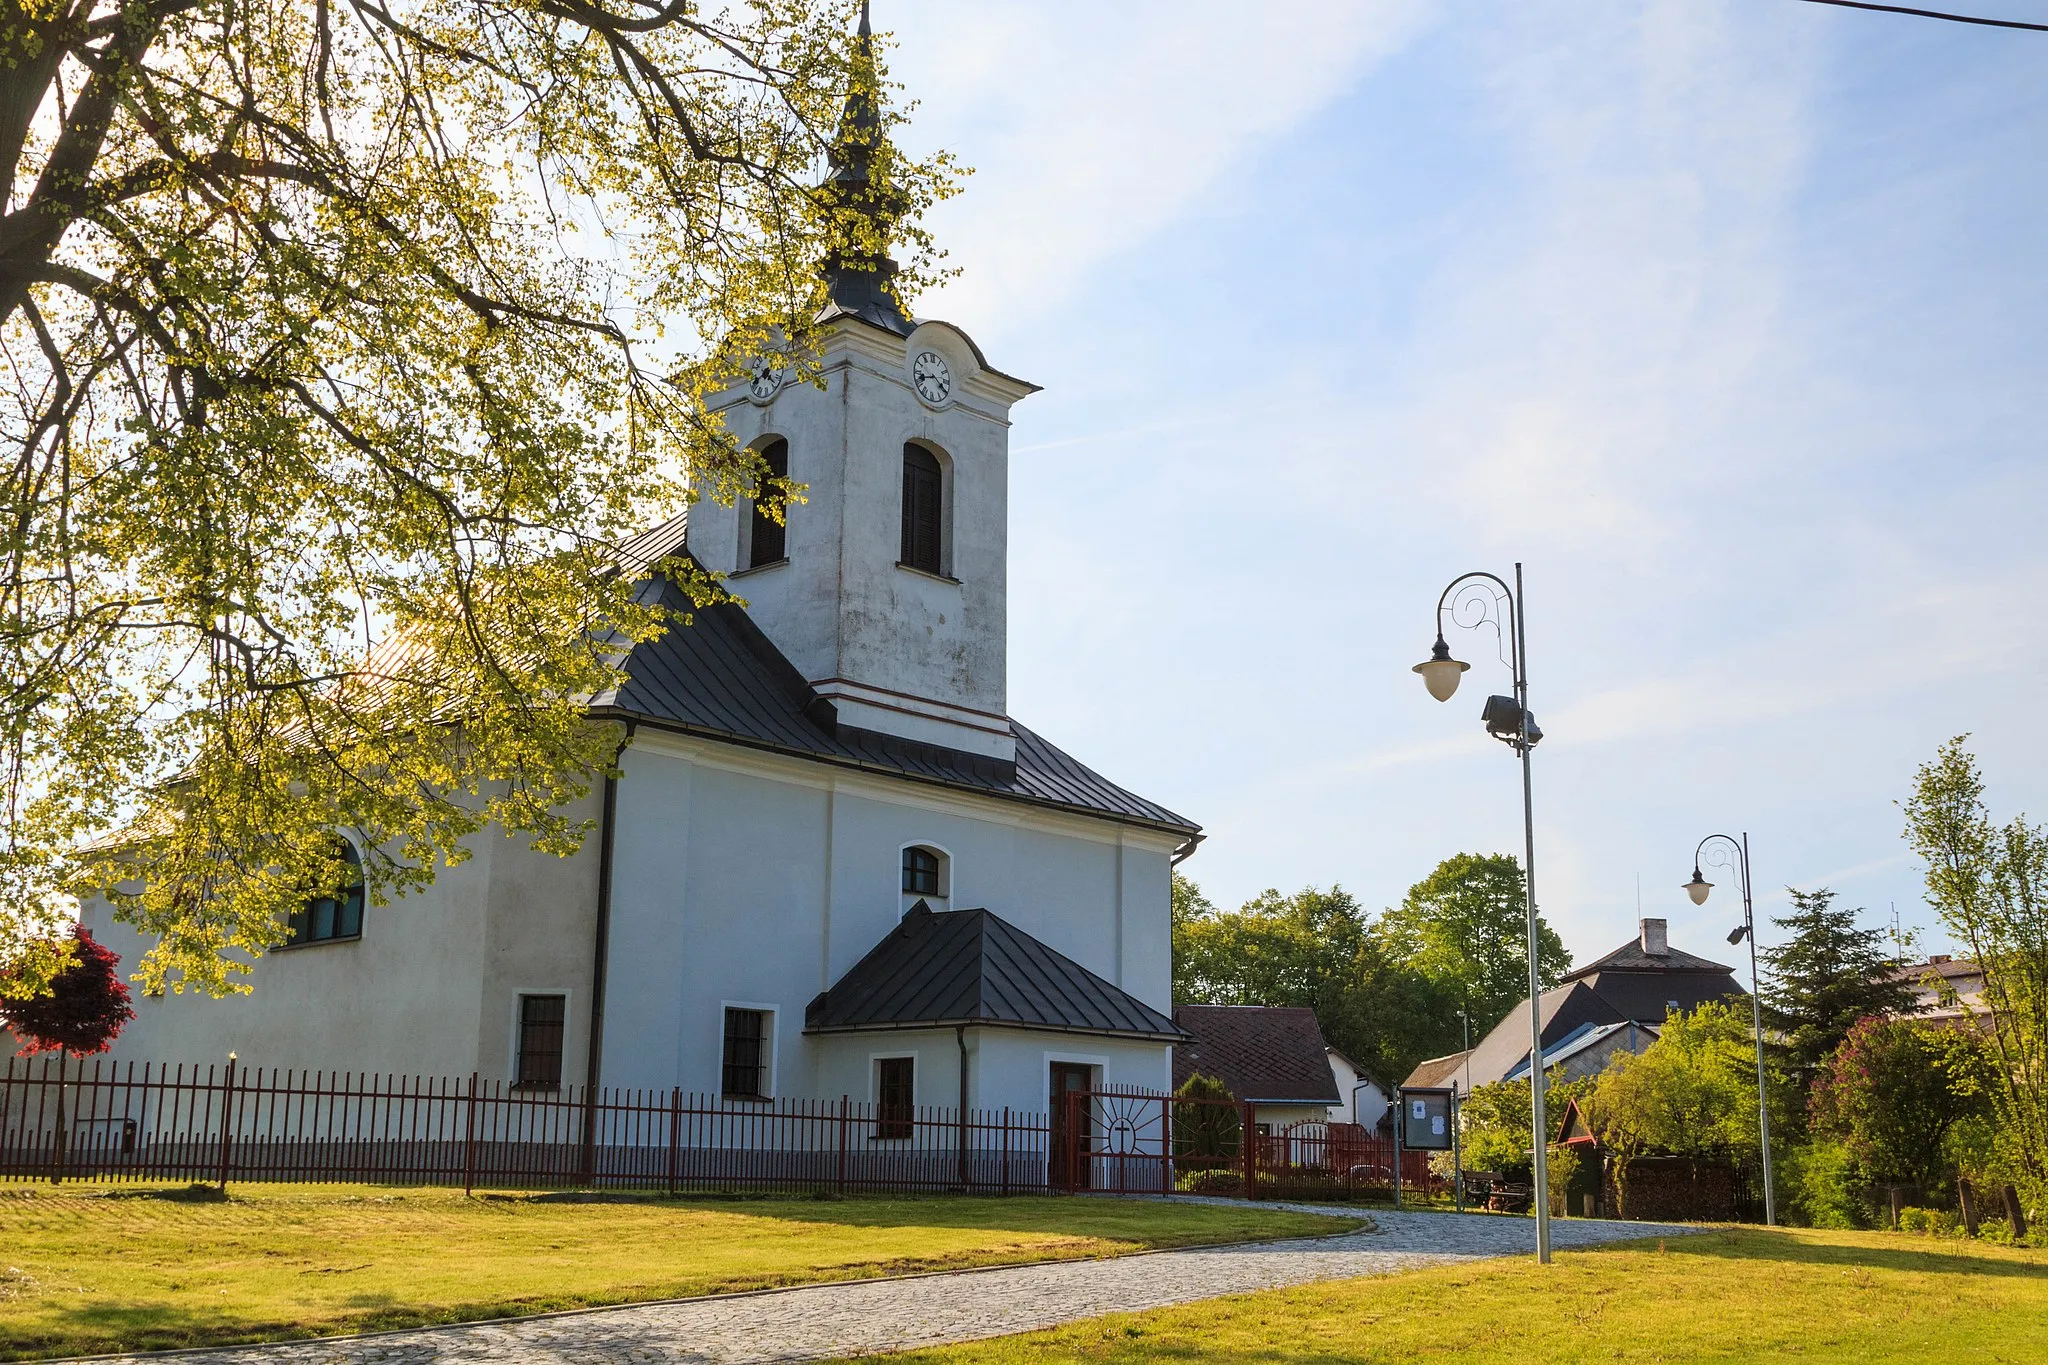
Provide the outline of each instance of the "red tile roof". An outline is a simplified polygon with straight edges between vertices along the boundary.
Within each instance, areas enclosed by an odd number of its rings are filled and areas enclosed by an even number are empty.
[[[1304,1007],[1177,1005],[1173,1021],[1196,1040],[1174,1048],[1174,1082],[1176,1089],[1197,1072],[1220,1079],[1237,1099],[1261,1102],[1332,1105],[1341,1104],[1325,1041],[1311,1009]]]

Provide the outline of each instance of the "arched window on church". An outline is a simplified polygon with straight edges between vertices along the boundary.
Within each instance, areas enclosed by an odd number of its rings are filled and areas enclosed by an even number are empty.
[[[907,913],[921,900],[935,910],[947,910],[951,893],[951,859],[944,850],[931,845],[907,845],[901,851],[901,911]]]
[[[756,502],[751,511],[751,518],[747,567],[759,567],[779,562],[786,558],[786,523],[772,520]],[[788,478],[788,441],[777,438],[758,453],[774,477],[784,479]]]
[[[291,917],[287,947],[360,938],[364,903],[363,877],[360,857],[351,843],[343,839],[338,842],[336,855],[346,869],[343,885],[326,894],[310,896]]]
[[[900,562],[903,566],[934,574],[944,574],[943,520],[944,516],[943,471],[938,458],[932,451],[916,443],[906,443],[904,450],[902,497],[902,529]]]

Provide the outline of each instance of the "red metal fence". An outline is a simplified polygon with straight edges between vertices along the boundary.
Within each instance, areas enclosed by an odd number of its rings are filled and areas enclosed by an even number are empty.
[[[1304,1121],[1275,1130],[1259,1123],[1257,1104],[1136,1092],[1104,1091],[1068,1094],[1052,1142],[1052,1180],[1061,1189],[1133,1193],[1198,1193],[1258,1198],[1379,1199],[1390,1197],[1395,1183],[1395,1143],[1356,1125]],[[1400,1151],[1401,1184],[1416,1193],[1438,1193],[1444,1183],[1430,1168],[1430,1152]]]
[[[492,1081],[252,1068],[209,1066],[9,1059],[0,1078],[0,1179],[337,1182],[516,1187],[595,1186],[676,1192],[710,1190],[1047,1192],[1050,1127],[1044,1115],[1008,1110],[891,1109],[855,1100],[738,1101],[668,1090],[523,1089]]]

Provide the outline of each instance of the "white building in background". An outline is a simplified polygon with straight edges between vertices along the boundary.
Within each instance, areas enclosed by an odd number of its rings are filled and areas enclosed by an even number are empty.
[[[555,859],[494,832],[473,839],[474,856],[421,893],[366,910],[359,895],[309,903],[290,944],[257,963],[248,997],[143,999],[115,1058],[206,1063],[236,1051],[245,1065],[496,1078],[541,1089],[588,1082],[752,1099],[811,1097],[1042,1111],[1065,1089],[1171,1085],[1170,865],[1200,838],[1195,824],[1104,779],[1009,716],[1006,692],[1007,503],[1010,408],[1035,388],[993,367],[961,328],[905,318],[883,285],[895,266],[885,258],[841,254],[826,264],[831,297],[819,338],[822,385],[788,382],[769,364],[716,400],[738,438],[807,491],[783,524],[708,500],[626,548],[629,563],[681,553],[727,575],[748,606],[712,608],[629,656],[629,682],[591,708],[630,727],[620,778],[587,803],[599,830],[572,859]],[[852,103],[832,182],[862,204],[875,114]],[[86,914],[95,935],[131,961],[149,946],[95,905]],[[658,575],[644,591],[689,605]]]
[[[1358,1068],[1347,1056],[1333,1046],[1325,1050],[1342,1101],[1328,1109],[1328,1122],[1354,1124],[1374,1130],[1391,1107],[1391,1099],[1383,1085]]]

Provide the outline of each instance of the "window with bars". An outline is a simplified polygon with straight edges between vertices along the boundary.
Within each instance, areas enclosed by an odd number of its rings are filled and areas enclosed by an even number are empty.
[[[566,1005],[566,996],[558,994],[529,994],[520,996],[518,1056],[515,1085],[522,1088],[554,1088],[561,1084]]]
[[[725,1010],[720,1093],[727,1098],[768,1099],[768,1066],[771,1041],[771,1011],[728,1006]]]
[[[363,918],[364,894],[361,860],[353,845],[344,839],[339,841],[335,854],[345,867],[344,884],[331,893],[307,898],[290,917],[287,947],[360,938]]]
[[[943,511],[943,474],[939,460],[928,448],[908,442],[905,446],[902,492],[902,527],[900,564],[934,574],[944,574],[942,535]]]
[[[757,499],[751,512],[748,567],[760,567],[786,559],[786,506],[784,523],[773,520],[763,511]],[[773,476],[786,479],[788,475],[788,441],[777,439],[758,452]]]
[[[912,1136],[914,1113],[914,1087],[915,1059],[911,1057],[893,1057],[877,1059],[877,1120],[874,1136],[878,1139],[906,1139]]]
[[[922,896],[940,896],[944,894],[941,855],[928,847],[912,846],[903,849],[902,866],[902,890],[904,894]]]

